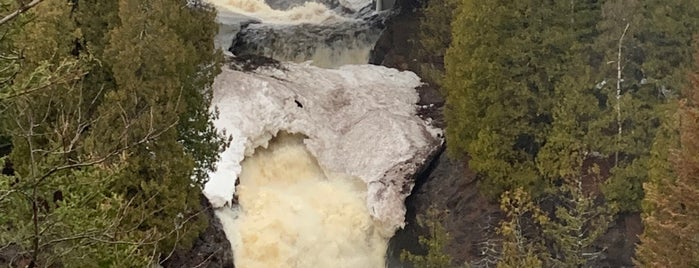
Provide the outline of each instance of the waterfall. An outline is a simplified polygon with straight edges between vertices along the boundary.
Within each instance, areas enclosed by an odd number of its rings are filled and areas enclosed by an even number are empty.
[[[375,13],[369,0],[326,0],[322,2],[291,3],[286,10],[274,9],[262,0],[208,0],[219,9],[219,21],[222,25],[217,45],[245,61],[245,55],[272,57],[283,62],[277,65],[250,70],[224,69],[214,83],[213,105],[221,115],[213,124],[233,137],[230,147],[221,154],[217,171],[211,174],[203,192],[214,206],[233,249],[236,268],[290,267],[299,268],[349,267],[376,268],[384,267],[388,240],[404,223],[404,200],[413,186],[412,176],[436,150],[441,142],[441,131],[416,115],[415,104],[419,99],[415,90],[421,81],[415,74],[367,64],[369,51],[381,32],[383,15]]]
[[[276,10],[272,8],[262,0],[209,0],[208,2],[212,3],[220,9],[227,11],[252,17],[259,19],[267,23],[282,24],[296,24],[309,23],[318,24],[340,22],[350,20],[329,9],[324,5],[316,2],[307,2],[300,6],[294,7],[288,10]]]
[[[240,206],[237,210],[223,209],[216,212],[219,218],[225,219],[226,233],[235,251],[236,266],[250,268],[287,267],[332,267],[337,268],[382,267],[388,238],[378,232],[364,202],[367,192],[365,184],[357,178],[342,174],[326,174],[314,158],[306,149],[301,136],[280,134],[270,144],[268,148],[258,148],[252,157],[246,158],[243,162],[237,190]]]

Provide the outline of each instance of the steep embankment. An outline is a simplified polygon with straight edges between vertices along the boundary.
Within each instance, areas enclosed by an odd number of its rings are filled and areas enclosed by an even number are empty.
[[[404,224],[404,201],[414,185],[414,178],[434,156],[443,141],[441,131],[430,124],[430,120],[416,116],[417,86],[421,85],[420,78],[413,73],[366,64],[341,66],[350,63],[366,63],[370,48],[378,37],[385,13],[376,14],[366,1],[359,12],[352,6],[330,9],[308,3],[285,10],[274,10],[261,1],[237,1],[213,1],[220,9],[219,20],[225,30],[218,40],[220,48],[230,47],[227,37],[234,41],[230,52],[237,55],[216,79],[212,106],[217,108],[220,116],[215,122],[216,127],[232,136],[230,147],[222,153],[217,172],[211,174],[204,193],[213,205],[233,248],[236,265],[244,267],[383,267],[388,239]],[[277,62],[261,55],[305,63]],[[357,6],[360,1],[343,1]],[[331,66],[337,68],[327,69],[315,66]]]
[[[411,195],[406,200],[407,213],[405,229],[399,230],[389,243],[389,267],[400,267],[399,254],[404,249],[416,252],[421,252],[418,242],[418,237],[427,233],[417,226],[416,215],[425,215],[430,206],[450,211],[439,220],[451,235],[452,240],[447,247],[447,253],[454,257],[455,263],[473,262],[477,265],[484,265],[490,260],[486,257],[489,251],[497,249],[495,244],[487,241],[495,236],[495,228],[502,217],[497,204],[489,201],[478,191],[476,175],[468,168],[468,159],[451,159],[444,153],[440,153],[427,170],[419,176]],[[421,73],[421,66],[426,64],[438,68],[445,66],[442,58],[428,56],[434,53],[419,53],[419,20],[423,15],[422,8],[428,1],[410,0],[399,0],[396,7],[401,12],[386,23],[386,27],[371,53],[370,62],[402,70],[409,70],[424,78],[430,75]],[[642,231],[639,214],[620,215],[596,246],[607,250],[598,263],[600,267],[630,267],[635,245],[638,241],[637,235]],[[439,87],[432,81],[428,81],[418,89],[420,97],[418,108],[420,117],[431,118],[436,126],[445,127],[442,114],[444,102]]]

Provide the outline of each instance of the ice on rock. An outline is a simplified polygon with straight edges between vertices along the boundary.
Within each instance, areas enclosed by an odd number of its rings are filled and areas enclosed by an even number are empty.
[[[246,156],[250,156],[258,146],[264,146],[280,131],[303,134],[307,137],[304,142],[308,149],[325,171],[343,173],[361,178],[368,185],[367,205],[372,217],[381,222],[389,233],[403,226],[405,212],[404,199],[409,195],[414,183],[412,178],[441,142],[441,131],[415,115],[418,96],[415,88],[421,84],[419,77],[411,72],[404,72],[375,65],[355,65],[343,66],[336,69],[324,69],[304,64],[287,63],[284,70],[261,68],[252,73],[226,69],[215,79],[213,105],[219,108],[220,116],[214,123],[219,130],[224,130],[233,137],[231,145],[221,156],[217,171],[210,174],[210,180],[205,186],[204,193],[214,206],[219,207],[226,205],[235,193],[235,181],[241,170],[240,163]]]

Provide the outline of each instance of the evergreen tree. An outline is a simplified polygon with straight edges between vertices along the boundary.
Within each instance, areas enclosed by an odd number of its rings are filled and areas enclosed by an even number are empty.
[[[66,143],[81,135],[75,127],[86,122],[81,120],[80,107],[74,105],[80,93],[75,84],[85,73],[85,60],[57,57],[69,48],[53,41],[36,43],[34,47],[15,48],[11,40],[29,40],[28,35],[34,34],[54,37],[58,40],[68,40],[74,32],[69,23],[59,28],[53,22],[65,21],[68,8],[62,3],[48,1],[32,10],[45,15],[32,18],[21,16],[0,26],[5,35],[0,44],[4,48],[1,63],[3,72],[0,93],[0,102],[2,129],[13,138],[14,146],[11,157],[15,162],[13,170],[0,176],[0,208],[3,212],[0,216],[0,248],[14,248],[22,253],[16,259],[32,267],[53,267],[62,263],[82,267],[98,267],[108,263],[139,266],[148,264],[147,253],[139,252],[138,243],[104,243],[98,241],[119,242],[132,241],[128,239],[116,241],[110,235],[115,233],[119,222],[119,215],[125,204],[118,196],[109,194],[108,187],[113,179],[111,175],[119,166],[104,166],[98,169],[91,168],[90,160],[67,162],[66,158],[74,144]],[[23,57],[12,53],[23,50]],[[10,161],[5,157],[1,157],[0,162]],[[83,167],[79,171],[70,167]]]
[[[447,101],[445,113],[448,127],[446,133],[452,155],[467,153],[472,157],[469,164],[472,169],[484,175],[483,189],[492,198],[505,190],[522,186],[539,195],[549,184],[538,175],[535,161],[540,149],[546,142],[553,118],[551,111],[556,100],[555,87],[571,70],[571,56],[580,51],[589,50],[595,31],[593,27],[599,4],[593,1],[530,1],[502,1],[465,1],[461,3],[452,31],[452,43],[446,55],[446,81]]]
[[[554,214],[549,221],[542,225],[543,232],[552,247],[551,265],[558,267],[579,267],[586,264],[595,255],[591,251],[592,243],[606,231],[614,213],[608,207],[595,203],[595,196],[591,196],[583,190],[583,180],[593,183],[599,181],[599,168],[594,164],[586,164],[586,161],[594,163],[596,159],[591,153],[595,149],[595,143],[600,134],[589,130],[601,112],[596,99],[591,93],[589,81],[590,74],[589,69],[581,66],[582,72],[564,80],[562,84],[556,88],[560,100],[554,111],[553,127],[546,144],[542,149],[538,158],[541,173],[552,181],[562,185],[552,190],[552,199],[556,206]]]
[[[3,111],[0,124],[12,138],[13,149],[10,158],[16,170],[14,180],[2,178],[0,186],[0,222],[9,228],[0,235],[0,246],[13,245],[31,254],[27,257],[37,266],[69,264],[84,267],[142,267],[165,258],[175,249],[187,247],[206,225],[206,217],[200,213],[199,192],[207,171],[212,170],[224,140],[216,132],[211,122],[214,115],[208,109],[211,98],[211,84],[219,69],[221,59],[212,42],[216,29],[214,9],[197,1],[166,0],[145,2],[124,0],[102,1],[69,1],[47,0],[26,15],[32,18],[7,29],[17,33],[0,41],[0,45],[22,52],[22,57],[2,62],[4,81],[0,101]]]
[[[501,196],[500,203],[500,208],[506,214],[506,218],[502,220],[498,229],[498,233],[503,237],[501,255],[496,265],[498,268],[537,267],[544,267],[544,262],[541,260],[548,257],[544,250],[540,240],[532,239],[534,235],[525,233],[525,228],[529,225],[536,225],[548,222],[548,218],[533,202],[528,194],[520,188],[513,191],[507,191]]]
[[[699,228],[699,217],[697,197],[699,196],[699,184],[697,180],[699,172],[699,163],[696,156],[699,151],[699,141],[697,134],[699,130],[699,106],[699,71],[690,76],[691,85],[685,93],[686,98],[681,101],[679,107],[679,146],[674,154],[672,161],[673,172],[658,172],[657,174],[664,177],[658,177],[644,185],[646,192],[643,218],[644,226],[644,232],[641,236],[641,243],[637,248],[637,259],[639,266],[646,267],[666,266],[671,267],[694,267],[699,266],[699,240],[695,237]],[[699,68],[699,52],[694,58]]]
[[[443,217],[442,213],[434,207],[430,207],[425,216],[417,216],[418,223],[422,228],[426,228],[428,230],[429,236],[419,236],[419,244],[427,249],[427,254],[423,255],[416,254],[405,250],[402,251],[400,256],[402,261],[409,262],[415,267],[433,268],[452,267],[452,258],[445,252],[447,244],[450,242],[451,237],[440,221]]]
[[[450,25],[454,18],[459,2],[454,0],[430,0],[425,2],[425,6],[422,9],[422,16],[419,22],[418,35],[419,46],[417,54],[420,58],[419,74],[424,80],[441,85],[444,78],[444,55],[451,42],[451,27],[444,27]]]
[[[192,241],[205,226],[206,219],[202,216],[197,216],[199,212],[199,188],[192,180],[196,166],[194,154],[189,154],[180,139],[185,133],[178,132],[178,122],[192,120],[201,121],[201,116],[190,112],[202,107],[188,107],[188,102],[197,97],[200,103],[207,98],[200,96],[207,88],[193,88],[212,82],[215,72],[200,68],[207,63],[193,58],[198,47],[178,36],[191,34],[192,30],[183,32],[188,27],[180,25],[192,24],[183,8],[183,2],[165,0],[144,2],[132,0],[121,0],[118,5],[120,24],[109,32],[109,43],[105,48],[105,58],[110,64],[117,89],[106,94],[103,104],[97,112],[100,119],[88,141],[98,151],[103,151],[105,146],[137,143],[145,137],[157,134],[159,139],[129,149],[121,161],[128,163],[117,182],[114,190],[137,202],[137,209],[125,219],[142,230],[151,230],[165,233],[169,237],[158,242],[161,251],[190,246]],[[208,148],[189,148],[193,151],[209,154],[218,153],[218,147]],[[115,135],[114,129],[128,129],[128,135]],[[215,58],[211,55],[207,64],[217,68]],[[203,118],[205,125],[209,119],[205,110]],[[197,73],[209,71],[199,78]],[[213,149],[208,152],[195,149]],[[154,217],[142,217],[152,213]],[[211,29],[208,34],[216,34]],[[195,79],[190,82],[184,79]]]
[[[692,32],[698,31],[696,18],[699,14],[694,2],[682,0],[670,2],[664,1],[617,0],[604,2],[603,17],[598,26],[601,34],[596,46],[603,57],[598,68],[599,91],[597,95],[605,112],[597,123],[596,132],[606,133],[600,140],[599,152],[609,157],[613,165],[611,176],[603,189],[607,199],[618,204],[623,211],[638,211],[643,197],[642,183],[648,179],[650,151],[657,130],[660,126],[665,102],[677,95],[677,89],[683,86],[682,74],[687,70]]]

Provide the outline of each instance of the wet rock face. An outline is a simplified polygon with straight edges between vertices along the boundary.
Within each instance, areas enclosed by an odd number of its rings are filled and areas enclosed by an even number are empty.
[[[429,230],[422,229],[417,223],[416,215],[425,215],[431,206],[439,210],[448,211],[438,220],[451,235],[452,239],[446,248],[446,252],[454,258],[454,263],[462,263],[469,261],[484,259],[483,251],[487,249],[487,241],[495,235],[494,231],[501,216],[497,204],[490,203],[478,190],[476,176],[465,164],[463,160],[449,158],[445,152],[441,152],[437,159],[433,161],[428,169],[420,175],[413,191],[406,201],[407,213],[406,219],[407,223],[406,227],[396,233],[389,243],[389,267],[405,267],[400,261],[400,251],[405,250],[417,253],[424,252],[418,242],[418,236],[429,234]]]
[[[324,5],[331,9],[341,6],[339,0],[316,0],[312,1],[298,0],[265,0],[264,2],[274,9],[279,10],[287,10],[295,7],[302,6],[306,2],[316,2]]]
[[[374,15],[364,19],[350,20],[327,25],[313,24],[280,25],[255,23],[244,25],[235,37],[229,51],[238,56],[255,55],[270,57],[282,61],[288,61],[301,62],[313,59],[317,66],[332,67],[348,63],[362,64],[368,61],[369,51],[378,38],[382,30],[386,14],[381,15]]]
[[[163,267],[169,267],[176,268],[185,267],[220,268],[234,268],[233,253],[232,255],[231,246],[225,235],[220,220],[214,214],[213,209],[207,199],[202,194],[201,198],[202,206],[205,210],[206,216],[209,220],[209,225],[194,243],[191,249],[182,251],[175,252],[171,257],[162,264]]]
[[[422,15],[420,11],[421,1],[417,0],[397,0],[396,7],[393,12],[397,14],[386,22],[385,30],[375,44],[371,52],[369,63],[404,70],[411,70],[415,72],[419,72],[417,62],[413,60],[417,58],[417,53],[419,48],[418,39],[418,26],[420,18]]]

